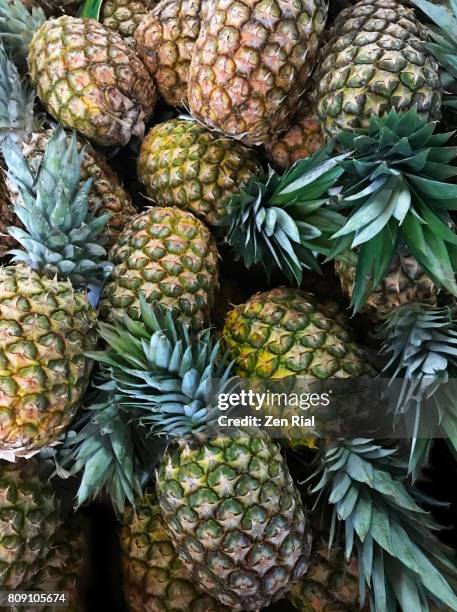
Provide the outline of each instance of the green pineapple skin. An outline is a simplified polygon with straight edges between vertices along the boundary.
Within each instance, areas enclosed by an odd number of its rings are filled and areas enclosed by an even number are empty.
[[[237,610],[258,610],[284,597],[290,586],[304,574],[308,566],[311,537],[300,495],[294,485],[279,446],[261,430],[236,432],[231,435],[221,435],[206,440],[194,437],[180,440],[165,453],[157,474],[157,494],[162,512],[173,539],[177,553],[197,585],[225,605]]]
[[[59,525],[59,504],[50,485],[40,478],[38,461],[31,459],[10,463],[0,459],[0,588],[6,590],[19,590],[28,584],[39,571],[52,544],[52,538]]]

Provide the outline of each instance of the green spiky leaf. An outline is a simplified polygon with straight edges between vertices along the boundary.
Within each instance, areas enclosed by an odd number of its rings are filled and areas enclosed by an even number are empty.
[[[29,12],[20,0],[0,0],[0,39],[3,43],[8,53],[12,58],[17,67],[24,73],[27,71],[27,62],[28,48],[34,33],[46,20],[45,14],[41,8],[35,7]]]

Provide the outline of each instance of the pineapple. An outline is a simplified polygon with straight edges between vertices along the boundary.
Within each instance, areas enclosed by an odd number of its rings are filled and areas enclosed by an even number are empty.
[[[47,111],[64,126],[76,129],[80,134],[101,145],[107,146],[126,145],[133,136],[143,137],[145,123],[152,114],[156,97],[154,85],[141,61],[120,35],[92,19],[77,18],[66,15],[46,21],[42,12],[36,11],[31,15],[18,0],[0,0],[0,34],[9,52],[27,61],[31,79],[40,100]]]
[[[53,130],[43,130],[39,116],[34,115],[35,92],[20,79],[17,69],[7,56],[0,44],[0,90],[1,94],[0,109],[0,141],[7,135],[13,136],[29,163],[37,171],[42,159],[46,146]],[[105,239],[105,244],[110,245],[126,223],[136,212],[129,195],[122,186],[118,178],[100,154],[82,140],[78,140],[78,150],[84,149],[84,156],[81,171],[81,184],[92,176],[93,184],[89,196],[89,206],[99,214],[107,212],[111,214]],[[8,250],[17,245],[13,237],[7,234],[7,228],[11,225],[19,223],[12,210],[11,198],[15,197],[5,186],[2,173],[0,176],[0,187],[3,198],[0,194],[0,234],[4,236],[0,246],[0,256],[4,256]]]
[[[96,346],[97,336],[95,328],[97,313],[86,293],[87,285],[96,287],[105,272],[104,249],[95,243],[107,222],[107,214],[96,217],[88,209],[88,193],[91,181],[79,188],[82,154],[77,151],[76,137],[69,138],[58,128],[49,141],[39,171],[34,171],[11,140],[4,143],[3,153],[8,169],[8,180],[19,194],[14,210],[25,228],[10,228],[9,232],[24,250],[15,249],[12,265],[0,268],[0,346],[2,358],[0,438],[0,456],[11,460],[20,455],[29,456],[55,441],[74,416],[87,385],[91,364],[84,352]]]
[[[134,319],[139,317],[140,294],[144,295],[149,302],[157,302],[172,307],[174,311],[190,323],[193,329],[202,328],[208,321],[218,283],[218,253],[214,239],[205,225],[190,213],[176,208],[152,207],[135,217],[124,230],[110,252],[110,258],[114,265],[111,276],[105,287],[102,304],[102,316],[110,318],[116,314],[121,315],[125,312]]]
[[[157,204],[163,206],[176,206],[190,211],[209,225],[213,225],[227,213],[225,202],[230,195],[236,192],[254,176],[262,172],[262,165],[257,155],[242,144],[215,134],[206,129],[193,120],[175,119],[154,126],[143,141],[138,163],[138,176],[141,183],[145,186],[147,195]]]
[[[39,570],[51,546],[53,536],[59,525],[59,504],[50,486],[41,479],[39,463],[35,459],[21,460],[14,464],[0,460],[0,589],[13,590],[21,589],[31,581]]]
[[[190,64],[196,40],[200,31],[201,23],[205,19],[208,0],[162,0],[143,20],[135,33],[135,41],[137,52],[156,83],[159,93],[169,105],[181,107],[188,107],[188,99],[187,90]]]
[[[215,0],[203,23],[191,61],[188,94],[191,113],[199,120],[211,128],[252,145],[267,143],[289,126],[300,102],[300,98],[316,61],[319,39],[324,28],[327,12],[327,3],[322,0],[297,0],[293,3],[259,0],[244,0],[235,4],[232,0]]]
[[[71,441],[67,459],[74,464],[73,473],[84,470],[84,485],[77,494],[80,503],[106,489],[118,510],[146,480],[144,470],[151,472],[151,466],[141,458],[141,448],[149,449],[165,435],[169,442],[168,447],[161,446],[156,485],[159,507],[177,553],[195,585],[226,606],[241,610],[258,610],[283,597],[292,583],[300,578],[307,569],[311,537],[307,518],[299,495],[278,445],[262,430],[217,431],[212,427],[219,412],[212,406],[216,384],[225,387],[231,372],[212,338],[210,328],[193,335],[187,323],[173,320],[171,311],[157,305],[150,305],[141,297],[139,322],[134,322],[125,314],[112,325],[100,324],[100,333],[108,345],[104,351],[90,353],[104,368],[104,393],[111,393],[111,402],[102,396],[91,408],[91,419],[78,432],[76,445]],[[100,430],[95,425],[100,415],[111,406],[117,410],[100,448]],[[112,463],[115,467],[114,478],[105,476],[106,468]],[[135,421],[142,425],[134,431],[130,428]],[[122,456],[117,452],[122,439]],[[92,469],[103,463],[104,469]]]
[[[309,570],[299,583],[294,584],[288,594],[288,598],[299,612],[354,612],[361,609],[359,601],[359,586],[357,562],[353,556],[350,560],[346,560],[343,550],[339,549],[329,549],[328,544],[323,536],[314,536]],[[368,612],[368,607],[362,608]]]
[[[107,27],[118,32],[125,38],[131,39],[140,24],[151,8],[156,4],[156,0],[102,0],[100,11],[100,22]]]
[[[83,524],[79,517],[72,518],[61,525],[52,538],[47,554],[41,563],[38,571],[34,576],[31,582],[27,584],[27,590],[48,593],[65,591],[69,597],[69,604],[65,609],[69,612],[83,612],[84,608],[81,601],[80,593],[86,570],[85,566],[86,546],[83,530]],[[61,607],[50,604],[44,605],[35,605],[31,608],[20,608],[18,612],[58,612]]]
[[[154,493],[150,491],[137,503],[135,508],[129,507],[123,515],[123,525],[121,533],[122,559],[124,582],[124,589],[130,612],[221,612],[230,610],[219,604],[216,600],[202,592],[194,585],[177,554]]]
[[[405,111],[416,106],[421,118],[439,119],[442,93],[437,62],[425,48],[425,43],[428,39],[427,30],[416,18],[412,9],[394,0],[363,0],[340,12],[328,35],[326,45],[322,51],[315,79],[317,85],[315,93],[317,112],[324,134],[328,137],[336,135],[339,131],[367,127],[373,114],[380,116],[393,107]]]
[[[285,170],[291,167],[297,160],[305,158],[315,153],[321,149],[324,143],[323,137],[319,123],[313,114],[309,104],[305,104],[295,117],[290,127],[283,133],[277,136],[270,142],[265,145],[265,152],[272,166],[279,171]]]
[[[368,297],[363,310],[368,313],[374,320],[378,320],[403,304],[414,301],[425,302],[436,306],[438,287],[425,273],[415,258],[410,255],[399,252],[394,258],[383,280]],[[336,272],[340,279],[342,290],[351,300],[356,268],[346,261],[341,259],[335,262]]]

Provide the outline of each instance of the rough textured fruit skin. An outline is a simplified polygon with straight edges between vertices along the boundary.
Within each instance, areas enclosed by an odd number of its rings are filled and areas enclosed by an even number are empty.
[[[355,5],[344,10],[340,13],[328,34],[326,45],[322,51],[315,79],[317,86],[316,94],[317,112],[324,133],[330,138],[343,129],[367,128],[371,114],[381,115],[393,107],[399,110],[407,110],[416,104],[420,116],[433,119],[440,117],[441,88],[437,63],[424,47],[427,36],[426,28],[418,21],[412,9],[393,0],[363,0]]]
[[[121,533],[122,561],[124,584],[124,591],[130,612],[227,612],[230,610],[220,604],[213,598],[199,590],[191,580],[187,571],[175,551],[172,540],[159,507],[156,497],[152,492],[147,492],[134,508],[128,508],[123,517],[123,525]]]
[[[210,0],[162,0],[142,21],[135,33],[135,45],[138,54],[156,83],[159,93],[167,103],[173,106],[188,107],[188,81],[190,64],[195,44]]]
[[[230,195],[239,191],[240,187],[262,171],[261,162],[257,154],[242,144],[230,139],[222,137],[206,129],[195,121],[175,119],[154,126],[143,141],[138,162],[138,178],[145,187],[147,195],[158,205],[167,206],[175,206],[190,211],[211,226],[226,214],[225,202]]]
[[[59,525],[59,505],[49,484],[40,479],[37,460],[33,459],[12,464],[0,459],[0,588],[14,590],[29,582],[38,571],[51,545],[52,538]]]
[[[100,13],[100,22],[107,27],[118,32],[125,38],[131,38],[135,32],[144,17],[145,17],[156,2],[155,0],[104,0],[101,6]]]
[[[360,376],[364,371],[364,362],[361,353],[352,340],[347,330],[325,314],[328,310],[320,305],[312,294],[284,287],[253,295],[246,303],[238,306],[229,313],[223,332],[225,343],[235,363],[235,375],[265,379],[277,379],[297,375],[320,379]]]
[[[48,551],[31,583],[27,585],[27,590],[48,593],[52,593],[65,591],[69,596],[69,604],[66,612],[84,612],[85,608],[83,604],[80,591],[85,578],[86,570],[86,546],[83,522],[77,517],[62,524],[52,538]],[[59,612],[60,607],[52,605],[34,605],[34,608],[22,608],[23,612]],[[16,612],[21,612],[19,607]]]
[[[368,297],[364,309],[372,318],[379,319],[405,303],[413,301],[421,301],[436,305],[438,289],[437,285],[428,277],[414,257],[410,255],[399,254],[394,259],[386,276],[380,284]],[[353,286],[355,278],[355,268],[345,261],[342,260],[335,262],[335,270],[340,279],[342,291],[348,298],[352,297]]]
[[[121,315],[125,312],[132,318],[137,319],[139,314],[139,297],[142,292],[149,303],[157,302],[173,308],[177,314],[190,324],[193,329],[200,329],[208,323],[210,310],[214,302],[214,293],[218,285],[218,252],[214,240],[206,226],[191,213],[174,208],[152,207],[135,217],[120,236],[110,253],[110,259],[114,264],[114,269],[104,291],[102,303],[102,316],[110,318],[115,314]]]
[[[164,454],[157,476],[157,493],[164,518],[171,533],[178,554],[197,585],[224,604],[238,610],[258,610],[283,597],[292,583],[300,578],[308,567],[311,539],[308,523],[298,491],[295,487],[278,445],[263,430],[234,432],[209,439],[181,439]]]
[[[327,7],[323,0],[238,0],[213,0],[202,26],[191,62],[189,81],[189,106],[193,115],[207,125],[230,136],[241,139],[248,144],[263,144],[288,127],[299,104],[299,100],[315,62],[319,40],[325,24]]]
[[[312,113],[310,108],[305,108],[294,119],[288,130],[272,140],[272,142],[265,145],[265,151],[269,161],[274,168],[280,171],[290,168],[296,161],[310,156],[322,148],[324,140],[319,123]]]
[[[93,180],[89,198],[89,206],[102,214],[107,212],[111,214],[104,236],[105,241],[105,247],[111,246],[125,226],[137,212],[130,196],[121,184],[120,180],[101,154],[80,138],[78,144],[78,150],[84,149],[85,153],[81,168],[81,183],[90,178]],[[23,153],[32,167],[37,168],[41,162],[47,144],[52,134],[52,131],[33,133],[27,136],[22,146]]]
[[[29,48],[28,63],[31,79],[37,90],[38,96],[48,112],[63,125],[75,129],[81,134],[101,145],[125,145],[134,134],[142,138],[145,123],[152,113],[156,99],[155,88],[144,66],[124,39],[117,33],[93,20],[63,16],[47,21],[35,32]]]
[[[97,335],[94,328],[98,314],[90,305],[85,294],[75,291],[70,283],[47,278],[21,265],[0,268],[0,454],[6,457],[10,453],[17,456],[30,454],[55,441],[74,416],[87,385],[92,363],[83,353],[96,347]]]
[[[309,569],[303,579],[292,586],[288,595],[289,600],[299,612],[353,612],[361,610],[359,603],[359,590],[357,561],[352,557],[348,563],[342,550],[333,548],[329,551],[327,542],[321,537],[313,538],[313,545]],[[369,608],[363,608],[366,612]]]

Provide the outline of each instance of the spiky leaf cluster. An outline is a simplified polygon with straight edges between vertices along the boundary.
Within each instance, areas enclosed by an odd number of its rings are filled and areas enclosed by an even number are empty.
[[[27,69],[27,60],[28,48],[35,31],[46,19],[44,11],[39,7],[34,6],[30,12],[20,0],[0,0],[0,38],[5,46],[6,50],[20,70],[25,73]]]
[[[319,493],[332,508],[333,515],[332,540],[337,522],[344,523],[346,558],[356,549],[359,567],[359,585],[361,600],[365,600],[367,588],[372,610],[379,612],[396,612],[398,603],[402,610],[409,612],[428,612],[427,599],[445,604],[453,610],[457,608],[457,598],[444,575],[456,576],[457,572],[443,548],[432,534],[438,527],[429,516],[417,503],[409,487],[404,483],[399,469],[403,466],[392,456],[395,450],[382,448],[369,439],[354,439],[335,442],[324,451],[318,469],[312,478],[319,477],[319,482],[313,487],[312,492]]]
[[[34,270],[63,279],[69,279],[77,287],[96,281],[106,273],[106,253],[100,242],[102,232],[110,216],[106,213],[96,217],[97,210],[89,210],[88,201],[91,179],[80,186],[80,172],[84,151],[78,152],[76,136],[68,137],[60,127],[53,134],[48,143],[40,166],[35,170],[30,166],[18,146],[10,138],[5,141],[2,148],[3,155],[8,168],[8,180],[18,196],[14,205],[14,212],[23,224],[24,228],[9,228],[9,232],[25,250],[16,249],[10,252],[15,262],[23,262]]]
[[[343,228],[334,234],[336,245],[329,257],[335,258],[349,248],[357,249],[358,259],[352,302],[356,311],[362,307],[367,297],[385,276],[393,256],[399,247],[406,247],[427,273],[437,283],[457,296],[457,286],[454,277],[457,266],[457,236],[451,227],[449,212],[457,209],[457,186],[446,181],[457,174],[457,168],[448,163],[456,157],[456,148],[444,146],[452,134],[434,134],[436,125],[420,119],[414,107],[405,114],[393,109],[382,118],[372,115],[368,129],[356,133],[342,132],[336,138],[352,154],[339,163],[345,171],[340,207],[348,216]]]
[[[9,58],[3,46],[0,41],[0,141],[9,135],[17,142],[22,141],[25,135],[31,132],[38,127],[38,123],[35,118],[34,111],[35,92],[26,81],[21,78],[15,65]]]
[[[180,436],[200,431],[207,428],[212,418],[211,401],[215,391],[214,384],[223,385],[229,376],[230,369],[220,351],[219,341],[214,344],[210,328],[193,336],[185,324],[174,320],[170,309],[165,310],[158,305],[151,306],[141,294],[140,299],[140,321],[134,321],[126,315],[116,319],[113,325],[99,323],[100,334],[107,344],[106,350],[88,354],[103,365],[109,373],[109,377],[116,382],[119,405],[132,410],[142,410],[144,414],[141,422],[147,426],[150,433],[167,436]]]
[[[242,260],[247,269],[260,262],[269,277],[274,267],[279,268],[289,280],[300,284],[303,269],[319,270],[316,252],[329,253],[329,236],[341,227],[344,218],[329,207],[323,208],[329,199],[328,191],[333,187],[344,170],[338,165],[339,157],[329,158],[329,150],[325,149],[308,158],[297,161],[291,169],[281,176],[270,168],[268,174],[253,179],[227,202],[228,215],[219,222],[225,229],[225,241],[232,247],[236,257]]]
[[[421,10],[435,25],[435,27],[430,27],[429,32],[433,41],[425,43],[426,48],[431,52],[443,70],[441,76],[442,83],[445,93],[444,104],[452,108],[457,110],[457,41],[455,34],[457,31],[457,0],[449,0],[448,6],[433,3],[426,0],[411,0],[411,3]]]
[[[431,441],[431,437],[425,437],[424,433],[438,432],[439,427],[457,451],[457,403],[452,383],[457,376],[457,324],[449,307],[435,308],[425,304],[411,302],[393,311],[384,321],[376,334],[383,342],[381,351],[389,358],[384,368],[384,373],[393,379],[401,379],[401,388],[395,387],[395,392],[399,392],[395,407],[395,416],[402,421],[413,443],[409,468],[411,472],[415,473],[419,464],[426,458]]]

